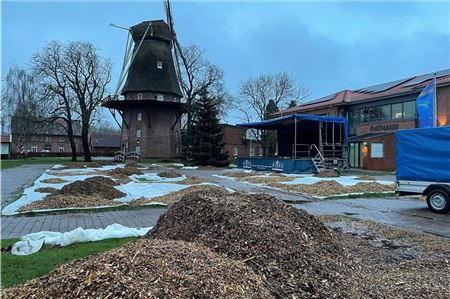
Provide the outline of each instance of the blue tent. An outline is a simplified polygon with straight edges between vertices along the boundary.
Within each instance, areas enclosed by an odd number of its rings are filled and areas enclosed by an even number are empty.
[[[308,148],[313,144],[319,148],[319,144],[346,144],[348,137],[348,118],[332,116],[321,116],[301,114],[292,114],[290,115],[264,121],[258,122],[238,124],[238,127],[252,128],[262,130],[277,130],[278,156],[283,157],[298,157],[297,153],[292,151],[294,144]]]
[[[324,123],[330,123],[343,124],[344,128],[345,140],[349,139],[348,138],[348,122],[347,118],[343,117],[331,116],[322,116],[302,114],[293,114],[273,119],[258,122],[237,124],[238,128],[239,127],[253,128],[263,130],[282,130],[288,127],[293,127],[297,120],[297,126],[303,128],[316,125],[321,122]]]

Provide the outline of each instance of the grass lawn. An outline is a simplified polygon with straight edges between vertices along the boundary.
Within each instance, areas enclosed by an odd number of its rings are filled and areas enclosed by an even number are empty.
[[[17,167],[26,164],[65,164],[72,163],[71,158],[72,157],[31,157],[33,158],[21,159],[1,160],[0,167],[1,170],[5,169]],[[77,162],[84,162],[83,158],[79,157]],[[95,157],[93,160],[95,161]]]
[[[64,247],[55,247],[45,246],[37,253],[27,256],[15,256],[8,252],[1,252],[1,287],[6,288],[16,284],[24,283],[29,280],[46,274],[58,266],[83,257],[97,253],[104,252],[136,239],[133,237],[118,239],[110,239],[96,242],[80,243],[74,244]],[[1,246],[2,248],[15,243],[19,239],[9,239],[5,240],[1,240]]]

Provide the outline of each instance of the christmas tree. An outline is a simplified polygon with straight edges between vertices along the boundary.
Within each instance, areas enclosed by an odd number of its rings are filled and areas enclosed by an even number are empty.
[[[230,163],[227,161],[228,155],[224,150],[222,127],[220,125],[219,111],[217,109],[220,99],[210,96],[206,90],[202,90],[199,95],[199,97],[192,106],[192,121],[190,126],[184,139],[185,143],[184,144],[187,160],[196,165],[210,165],[222,167],[226,166]]]

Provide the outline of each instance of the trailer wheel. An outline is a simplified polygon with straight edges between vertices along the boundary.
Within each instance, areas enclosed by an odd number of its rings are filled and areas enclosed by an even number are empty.
[[[445,191],[441,190],[432,190],[427,196],[427,204],[430,209],[434,212],[443,214],[448,212],[449,210],[450,212],[450,197]]]

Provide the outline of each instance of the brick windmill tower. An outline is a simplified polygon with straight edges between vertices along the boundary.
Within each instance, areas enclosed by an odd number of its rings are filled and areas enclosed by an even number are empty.
[[[116,120],[116,111],[120,114],[122,121],[120,125],[122,130],[121,141],[121,151],[130,152],[134,151],[140,153],[142,158],[157,158],[170,159],[181,155],[181,117],[185,110],[184,105],[181,101],[182,95],[180,88],[180,80],[177,55],[174,48],[179,47],[173,29],[173,25],[170,14],[170,7],[167,0],[166,5],[166,12],[168,16],[168,23],[160,20],[142,22],[128,29],[129,33],[122,73],[114,96],[108,97],[103,106],[109,108]]]

